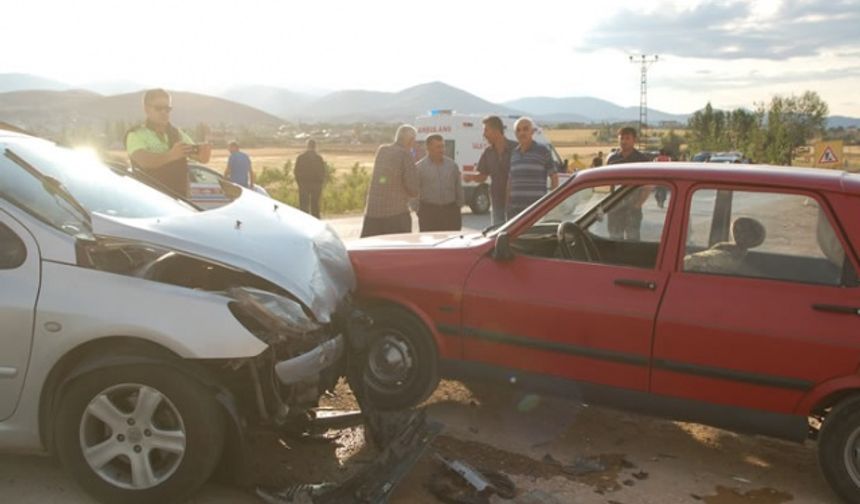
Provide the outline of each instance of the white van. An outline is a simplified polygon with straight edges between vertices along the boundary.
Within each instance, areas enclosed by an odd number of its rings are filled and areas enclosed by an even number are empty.
[[[460,114],[447,110],[432,111],[427,115],[417,117],[415,123],[418,133],[416,145],[416,160],[424,156],[424,141],[430,134],[441,134],[445,140],[446,155],[455,160],[463,174],[477,173],[477,167],[481,154],[488,145],[483,135],[483,120],[485,116]],[[486,183],[464,182],[465,201],[474,213],[481,214],[488,212],[490,207],[489,185]],[[561,173],[566,172],[567,163],[563,161],[544,134],[539,126],[535,125],[534,140],[549,147],[557,170]],[[500,116],[505,127],[505,135],[515,141],[513,124],[519,116]]]

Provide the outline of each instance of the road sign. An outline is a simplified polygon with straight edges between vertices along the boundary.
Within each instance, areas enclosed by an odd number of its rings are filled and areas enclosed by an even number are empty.
[[[841,168],[844,166],[843,149],[843,142],[841,141],[820,141],[815,144],[814,163],[815,167],[830,168]]]

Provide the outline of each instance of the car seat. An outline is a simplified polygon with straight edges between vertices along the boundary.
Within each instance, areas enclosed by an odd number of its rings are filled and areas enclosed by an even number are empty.
[[[766,237],[766,231],[764,227],[758,220],[748,217],[739,217],[733,222],[731,228],[733,242],[721,242],[715,244],[707,250],[688,255],[684,259],[684,271],[690,271],[721,274],[731,274],[748,276],[752,274],[748,266],[744,262],[748,250],[756,247],[762,244]]]

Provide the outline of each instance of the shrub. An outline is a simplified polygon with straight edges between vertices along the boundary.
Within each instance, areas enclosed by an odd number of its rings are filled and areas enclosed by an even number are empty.
[[[348,173],[338,177],[335,172],[335,167],[326,162],[326,181],[323,187],[321,202],[321,213],[329,215],[334,215],[359,211],[363,210],[370,181],[370,177],[366,169],[358,163],[353,164]],[[287,160],[281,169],[265,167],[256,180],[257,184],[264,187],[273,198],[294,207],[298,208],[299,204],[298,186],[295,180],[292,161]]]

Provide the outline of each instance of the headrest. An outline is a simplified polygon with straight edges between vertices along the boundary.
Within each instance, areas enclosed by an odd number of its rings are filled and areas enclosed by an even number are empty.
[[[741,217],[734,220],[732,224],[732,235],[735,243],[740,247],[744,249],[748,249],[756,247],[762,244],[766,237],[766,231],[763,225],[755,219],[747,217]]]

